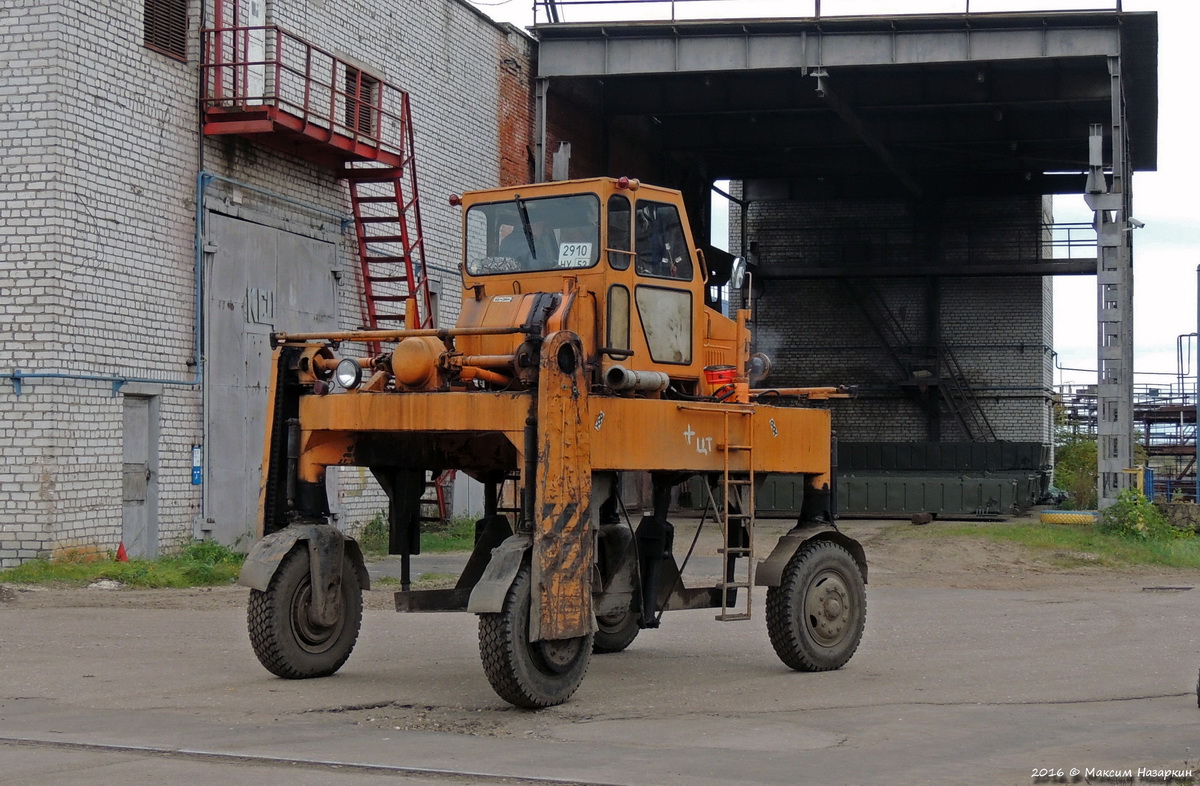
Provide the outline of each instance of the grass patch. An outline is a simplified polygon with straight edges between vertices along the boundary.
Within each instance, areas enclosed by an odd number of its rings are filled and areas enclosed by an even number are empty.
[[[113,580],[134,588],[178,588],[230,584],[237,576],[245,555],[234,552],[227,547],[213,541],[190,541],[178,554],[154,560],[132,559],[126,563],[94,555],[75,555],[53,560],[33,560],[11,569],[0,571],[0,582],[35,584],[58,584],[70,586],[85,586],[101,579]]]
[[[1040,553],[1053,563],[1062,567],[1093,565],[1116,567],[1131,565],[1149,565],[1178,568],[1200,569],[1200,538],[1193,537],[1150,539],[1114,533],[1101,532],[1094,526],[1044,524],[1033,521],[1018,521],[1009,523],[983,523],[939,524],[929,527],[897,527],[895,531],[911,538],[978,537],[1001,543],[1015,543]]]
[[[421,547],[422,552],[438,553],[460,551],[470,551],[474,546],[475,523],[473,519],[460,517],[447,522],[424,522],[422,526]],[[358,542],[365,553],[377,556],[388,555],[388,526],[384,513],[380,512],[363,528],[358,537]]]
[[[453,587],[459,578],[457,574],[449,573],[424,573],[411,583],[411,589],[437,589]],[[401,585],[400,577],[390,576],[384,576],[372,581],[372,590],[393,589],[399,589]]]
[[[428,524],[423,531],[421,542],[423,552],[440,552],[469,551],[474,548],[475,536],[475,521],[469,518],[461,517],[452,520],[446,523],[436,522]]]

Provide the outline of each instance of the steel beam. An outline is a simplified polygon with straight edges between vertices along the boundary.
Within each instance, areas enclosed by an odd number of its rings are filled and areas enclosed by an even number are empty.
[[[921,188],[907,171],[901,166],[879,138],[869,129],[863,121],[840,97],[830,84],[828,73],[824,71],[817,71],[813,74],[817,80],[816,92],[834,111],[849,128],[876,156],[912,197],[919,199],[922,194]]]
[[[919,277],[929,276],[948,277],[1096,275],[1097,262],[1095,258],[1029,261],[1028,262],[888,266],[884,265],[829,267],[793,267],[784,272],[772,272],[784,265],[773,262],[770,266],[763,266],[759,273],[759,281],[822,279],[838,278]]]
[[[625,24],[627,35],[614,35],[623,24],[607,24],[602,30],[580,25],[579,31],[549,28],[539,42],[538,76],[545,78],[775,69],[808,69],[833,66],[916,65],[940,63],[1118,55],[1120,31],[1110,22],[1057,28],[1050,23],[1035,27],[985,29],[961,28],[914,30],[879,29],[871,30],[828,29],[830,25],[796,24],[789,29],[780,23],[759,31],[750,24],[731,24],[726,28],[678,23],[667,27]]]

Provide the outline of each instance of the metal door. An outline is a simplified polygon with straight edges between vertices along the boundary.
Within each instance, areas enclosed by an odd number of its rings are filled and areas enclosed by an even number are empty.
[[[217,214],[209,214],[208,244],[216,245],[206,283],[206,386],[208,399],[209,441],[206,452],[207,520],[203,527],[222,543],[246,545],[253,537],[256,522],[271,356],[269,334],[273,331],[317,331],[337,328],[336,245],[247,221]]]
[[[154,425],[152,421],[153,408],[149,397],[126,395],[123,399],[123,452],[122,539],[129,557],[154,558],[157,554],[157,474]]]

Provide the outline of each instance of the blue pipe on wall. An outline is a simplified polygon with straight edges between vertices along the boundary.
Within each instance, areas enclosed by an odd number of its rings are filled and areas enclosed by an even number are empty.
[[[18,368],[3,377],[12,381],[15,395],[22,395],[25,380],[42,379],[57,379],[106,382],[112,384],[112,396],[117,396],[124,385],[130,383],[139,383],[189,387],[199,386],[203,380],[203,337],[202,333],[204,216],[204,195],[212,181],[220,181],[339,220],[343,232],[354,220],[332,211],[240,181],[205,171],[200,171],[197,176],[194,250],[195,290],[195,314],[193,330],[194,334],[196,375],[191,379],[175,379],[113,375],[25,372]]]

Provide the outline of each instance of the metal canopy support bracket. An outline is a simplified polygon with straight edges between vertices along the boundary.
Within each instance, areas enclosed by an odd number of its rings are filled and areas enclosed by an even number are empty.
[[[1120,493],[1130,486],[1132,476],[1124,471],[1133,466],[1133,367],[1132,296],[1133,288],[1129,182],[1131,173],[1124,127],[1124,105],[1122,89],[1120,57],[1109,57],[1111,93],[1111,186],[1106,181],[1104,167],[1104,127],[1100,124],[1091,125],[1089,141],[1090,160],[1085,201],[1094,212],[1098,246],[1097,263],[1098,293],[1098,416],[1097,431],[1098,507],[1103,509],[1115,503]]]
[[[901,166],[883,144],[867,127],[863,121],[840,97],[830,86],[828,73],[823,70],[816,70],[811,73],[817,80],[816,92],[842,120],[850,129],[880,160],[884,165],[912,196],[919,199],[922,193],[921,188],[908,172]]]

